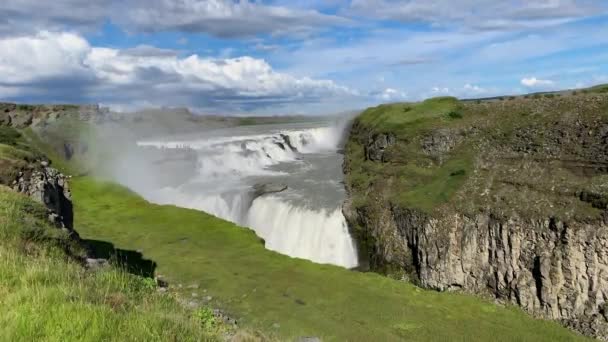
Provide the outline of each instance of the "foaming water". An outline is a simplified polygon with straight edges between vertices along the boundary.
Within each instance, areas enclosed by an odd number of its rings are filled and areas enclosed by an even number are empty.
[[[139,147],[158,149],[162,151],[183,150],[195,151],[197,158],[196,169],[192,178],[183,180],[180,185],[140,191],[148,200],[161,204],[170,204],[203,211],[252,229],[264,240],[266,248],[294,257],[351,268],[358,265],[356,250],[341,209],[344,193],[341,183],[341,157],[336,152],[342,138],[343,128],[337,125],[286,129],[259,126],[254,128],[257,132],[250,134],[237,129],[214,132],[204,137],[196,136],[138,142]],[[258,193],[252,187],[257,184],[286,184],[287,190],[277,193]]]
[[[285,253],[291,256],[307,259],[320,263],[330,263],[350,268],[357,267],[356,251],[349,233],[346,221],[339,207],[331,211],[321,210],[312,210],[291,205],[276,197],[270,196],[256,199],[247,214],[246,225],[255,230],[257,234],[265,240],[267,249]]]

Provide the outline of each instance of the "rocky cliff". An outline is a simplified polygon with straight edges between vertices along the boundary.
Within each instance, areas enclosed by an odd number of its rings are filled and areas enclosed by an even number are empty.
[[[84,121],[97,122],[101,122],[109,120],[112,115],[107,108],[101,108],[97,105],[29,105],[9,103],[0,103],[0,124],[13,127],[19,129],[23,129],[29,127],[42,127],[50,125],[65,118],[76,119]]]
[[[48,220],[56,226],[64,230],[74,239],[80,240],[73,226],[73,213],[71,197],[68,182],[68,177],[56,169],[50,166],[49,158],[34,145],[33,140],[41,138],[33,132],[29,137],[23,133],[25,129],[35,130],[43,126],[51,125],[64,116],[70,116],[69,111],[80,107],[66,106],[22,106],[6,104],[0,104],[0,116],[3,120],[0,124],[0,184],[10,187],[15,191],[22,193],[43,204],[48,210]]]
[[[344,210],[359,244],[360,252],[372,269],[413,281],[422,286],[439,290],[459,290],[480,294],[518,305],[535,316],[556,320],[587,335],[608,340],[608,159],[608,95],[583,93],[578,95],[544,96],[489,101],[461,102],[447,98],[430,100],[419,104],[399,104],[382,106],[368,110],[355,121],[346,150],[345,167],[347,186],[350,196]]]
[[[33,171],[28,173],[20,172],[18,179],[14,180],[12,186],[13,190],[22,193],[43,204],[49,211],[49,220],[59,228],[66,230],[69,234],[78,240],[78,235],[74,229],[73,222],[73,207],[69,188],[68,177],[64,175],[57,170],[49,166],[47,161],[40,161],[40,167],[36,167]]]

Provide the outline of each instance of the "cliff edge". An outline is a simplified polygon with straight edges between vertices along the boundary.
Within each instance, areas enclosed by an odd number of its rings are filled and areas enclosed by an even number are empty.
[[[440,290],[463,290],[519,305],[534,316],[556,320],[589,336],[608,340],[608,141],[608,95],[602,86],[584,91],[471,101],[459,101],[454,98],[437,98],[418,103],[390,104],[368,109],[355,120],[347,145],[344,168],[349,199],[343,208],[359,245],[360,253],[370,269],[412,281],[424,287]]]

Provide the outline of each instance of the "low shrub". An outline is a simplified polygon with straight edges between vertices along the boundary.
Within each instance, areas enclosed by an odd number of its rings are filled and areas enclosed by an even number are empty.
[[[454,119],[459,119],[463,118],[463,114],[461,112],[455,111],[451,111],[447,114],[449,118]]]

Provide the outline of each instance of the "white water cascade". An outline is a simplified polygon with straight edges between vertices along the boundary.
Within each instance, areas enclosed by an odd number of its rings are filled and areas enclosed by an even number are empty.
[[[358,265],[356,249],[341,210],[343,191],[340,181],[338,146],[343,134],[343,128],[336,126],[296,129],[269,130],[256,134],[238,134],[239,132],[221,132],[213,136],[139,142],[137,146],[164,150],[181,149],[193,151],[197,154],[197,168],[195,177],[183,181],[181,185],[156,189],[142,194],[149,200],[161,204],[170,204],[203,211],[252,229],[264,240],[266,248],[284,254],[317,262],[352,268]],[[286,184],[287,190],[275,193],[256,193],[252,186],[256,184]],[[326,165],[332,165],[329,172]]]

